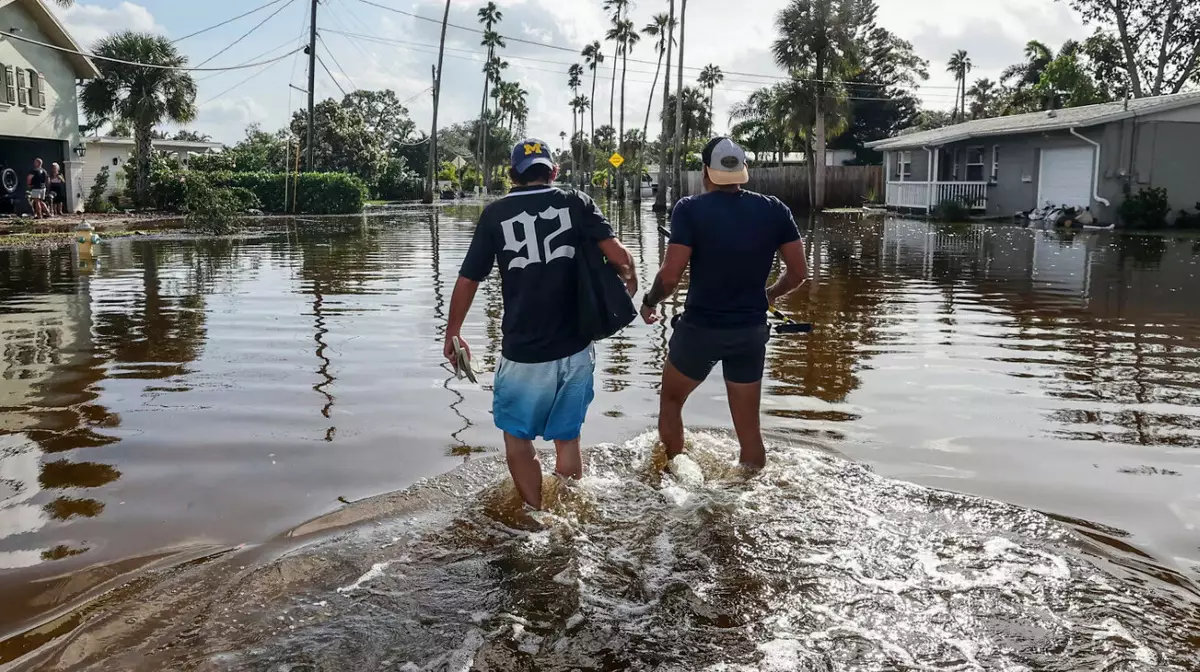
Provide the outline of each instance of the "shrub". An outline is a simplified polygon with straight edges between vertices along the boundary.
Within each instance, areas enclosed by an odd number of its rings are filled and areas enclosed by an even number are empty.
[[[188,211],[185,223],[189,229],[198,233],[213,235],[228,235],[236,229],[237,218],[241,211],[241,203],[232,189],[223,187],[213,187],[205,180],[194,180],[187,182],[186,206]]]
[[[291,203],[295,199],[299,213],[312,214],[352,214],[361,212],[367,196],[366,185],[356,176],[340,173],[304,173],[288,176],[281,173],[234,173],[222,171],[208,173],[196,171],[158,171],[152,175],[151,192],[155,207],[164,210],[179,212],[187,209],[193,185],[235,189],[231,196],[247,206],[241,210],[255,208],[273,212],[289,212]],[[288,181],[285,200],[285,180],[289,177]]]
[[[88,198],[85,204],[86,210],[90,212],[103,213],[112,211],[112,204],[105,197],[105,193],[108,187],[110,176],[109,168],[106,166],[101,168],[89,192]]]
[[[962,222],[970,219],[970,208],[967,203],[957,199],[947,199],[940,202],[933,212],[934,218],[944,222]]]
[[[206,172],[228,171],[231,172],[237,169],[232,153],[228,152],[220,152],[218,153],[208,153],[190,157],[188,161],[188,168],[193,171]]]
[[[1118,207],[1118,215],[1125,225],[1136,228],[1154,228],[1166,226],[1170,208],[1166,188],[1143,188],[1136,195],[1128,196]]]
[[[255,193],[243,187],[234,187],[230,189],[231,194],[237,201],[242,212],[253,210],[260,210],[262,207],[262,203]]]

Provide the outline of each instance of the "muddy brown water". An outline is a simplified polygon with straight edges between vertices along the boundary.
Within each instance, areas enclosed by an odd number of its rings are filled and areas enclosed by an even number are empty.
[[[1200,301],[1200,238],[1102,232],[1073,234],[1003,225],[941,225],[898,219],[827,219],[803,224],[815,282],[786,301],[790,314],[815,324],[812,334],[771,339],[763,410],[773,463],[751,479],[727,467],[735,452],[718,375],[699,389],[686,410],[694,458],[663,474],[652,435],[668,326],[636,325],[598,347],[597,397],[584,432],[592,475],[536,519],[520,515],[506,482],[488,388],[499,345],[500,286],[486,283],[464,330],[483,373],[479,386],[456,381],[441,363],[441,338],[449,297],[479,206],[409,208],[228,240],[135,239],[106,242],[96,262],[80,268],[67,249],[0,253],[0,669],[790,670],[795,669],[1198,669],[1200,663]],[[654,214],[631,209],[611,213],[647,280],[664,253]]]

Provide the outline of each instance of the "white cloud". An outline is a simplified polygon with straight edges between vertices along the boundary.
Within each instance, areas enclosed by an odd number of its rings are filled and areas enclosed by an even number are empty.
[[[253,97],[244,96],[235,98],[226,97],[215,100],[204,105],[199,109],[196,121],[193,125],[197,129],[214,137],[219,141],[232,142],[242,137],[245,127],[253,123],[263,124],[267,129],[285,125],[286,119],[274,119],[265,107]]]
[[[147,8],[124,0],[113,8],[81,3],[66,9],[51,5],[70,33],[84,50],[89,50],[96,41],[109,34],[122,30],[130,30],[166,34],[166,29],[158,23]]]

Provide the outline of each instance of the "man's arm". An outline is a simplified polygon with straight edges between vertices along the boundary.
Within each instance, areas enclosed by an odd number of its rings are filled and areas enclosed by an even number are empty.
[[[655,311],[657,305],[675,292],[690,261],[692,250],[690,246],[675,244],[668,244],[663,264],[656,276],[650,290],[644,295],[641,314],[644,319],[649,325],[658,320]]]
[[[615,237],[611,237],[597,242],[599,248],[609,262],[615,266],[621,279],[626,283],[627,290],[630,296],[635,295],[638,289],[638,280],[632,256],[626,247]]]
[[[785,271],[767,290],[768,301],[773,304],[780,298],[786,295],[804,284],[808,278],[807,262],[804,246],[802,240],[794,240],[781,246],[779,252],[785,266]]]

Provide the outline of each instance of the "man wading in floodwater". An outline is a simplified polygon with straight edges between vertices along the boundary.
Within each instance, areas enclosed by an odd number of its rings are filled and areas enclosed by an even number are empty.
[[[682,408],[690,393],[704,381],[718,362],[722,363],[730,409],[740,448],[740,463],[750,468],[763,468],[766,459],[759,421],[761,386],[769,328],[766,317],[769,305],[807,281],[806,256],[799,232],[790,210],[777,199],[740,188],[749,180],[744,150],[728,138],[714,137],[702,152],[704,194],[679,200],[672,213],[670,239],[663,264],[643,302],[641,316],[650,325],[658,320],[656,306],[675,291],[687,266],[692,265],[685,310],[671,338],[660,393],[659,434],[669,459],[684,451]],[[770,288],[765,287],[778,251],[787,270]]]
[[[507,462],[518,491],[528,506],[542,508],[542,472],[532,441],[540,436],[556,444],[555,474],[565,478],[582,478],[580,435],[588,407],[594,397],[593,380],[595,354],[591,339],[581,334],[577,304],[578,274],[582,271],[576,246],[594,241],[625,282],[631,296],[636,291],[637,281],[632,258],[593,201],[583,193],[551,187],[558,171],[545,142],[531,139],[518,143],[512,150],[510,176],[515,186],[507,196],[488,205],[482,212],[453,293],[444,348],[446,358],[456,361],[452,339],[457,338],[470,355],[460,331],[480,282],[488,276],[495,262],[499,266],[504,304],[502,357],[495,374],[493,412],[495,425],[504,432]]]

